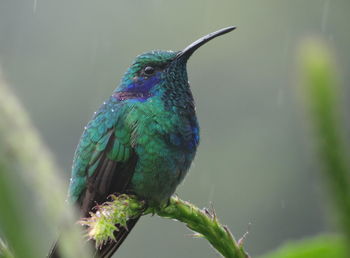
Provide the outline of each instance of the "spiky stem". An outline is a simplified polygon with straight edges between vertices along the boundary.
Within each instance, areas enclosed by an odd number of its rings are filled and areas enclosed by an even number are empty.
[[[167,205],[155,208],[149,208],[145,210],[145,203],[138,201],[136,197],[127,195],[122,195],[118,196],[113,196],[113,200],[98,207],[97,213],[90,213],[91,217],[80,220],[81,224],[87,226],[87,233],[88,237],[95,240],[98,245],[105,243],[114,239],[113,231],[117,229],[116,224],[120,226],[126,226],[126,221],[130,218],[141,215],[145,215],[151,213],[156,214],[162,217],[174,219],[179,221],[185,223],[187,227],[196,232],[195,236],[206,238],[217,251],[225,257],[230,258],[245,258],[249,256],[243,251],[243,241],[236,242],[233,236],[227,226],[221,225],[214,210],[200,209],[188,202],[182,200],[177,197],[172,197]]]

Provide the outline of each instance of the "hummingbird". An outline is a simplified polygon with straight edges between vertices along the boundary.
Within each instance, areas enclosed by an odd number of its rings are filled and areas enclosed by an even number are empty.
[[[198,122],[195,109],[194,99],[189,85],[186,65],[189,58],[198,48],[214,38],[234,30],[237,27],[227,27],[207,35],[194,42],[181,51],[166,51],[154,50],[137,56],[122,78],[120,84],[94,114],[91,120],[85,128],[75,152],[68,194],[69,202],[78,206],[82,217],[88,217],[93,208],[98,204],[105,202],[111,194],[133,194],[139,199],[144,201],[150,207],[156,207],[166,204],[186,175],[195,156],[200,139]],[[115,233],[115,241],[108,242],[96,250],[94,256],[103,258],[112,256],[123,242],[140,217],[129,219],[126,228],[120,227]],[[48,257],[60,257],[58,249],[54,247]]]

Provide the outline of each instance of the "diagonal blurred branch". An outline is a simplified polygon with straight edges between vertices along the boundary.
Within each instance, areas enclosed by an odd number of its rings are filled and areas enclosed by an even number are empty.
[[[16,257],[38,257],[37,247],[41,244],[37,242],[38,240],[32,237],[27,225],[26,210],[19,205],[22,197],[18,195],[21,188],[27,188],[34,193],[36,199],[32,201],[39,202],[42,208],[39,212],[43,214],[46,219],[43,223],[49,224],[48,228],[53,228],[63,220],[70,225],[74,225],[75,217],[73,211],[64,204],[66,193],[62,180],[58,177],[59,172],[49,152],[42,142],[37,132],[31,123],[25,111],[16,98],[5,84],[0,77],[0,205],[1,209],[0,216],[0,228],[12,249]],[[83,246],[80,235],[74,227],[68,227],[62,237],[63,241],[62,248],[67,257],[89,257]]]

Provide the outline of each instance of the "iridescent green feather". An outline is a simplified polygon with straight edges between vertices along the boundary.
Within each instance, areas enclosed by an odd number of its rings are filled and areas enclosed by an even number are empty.
[[[112,99],[107,104],[103,104],[99,110],[87,126],[82,136],[76,151],[72,171],[72,176],[69,191],[69,199],[71,202],[75,202],[86,187],[87,178],[93,175],[101,160],[101,156],[105,151],[108,158],[115,161],[123,162],[127,161],[130,156],[130,131],[124,125],[124,121],[121,117],[121,113],[125,110],[124,106],[117,103]],[[107,150],[108,146],[111,146],[110,151]]]

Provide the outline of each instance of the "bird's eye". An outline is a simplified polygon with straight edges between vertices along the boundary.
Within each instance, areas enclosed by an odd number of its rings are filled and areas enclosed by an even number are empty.
[[[144,68],[144,74],[147,75],[152,75],[155,71],[156,70],[152,67],[150,66],[146,66],[148,67]]]

